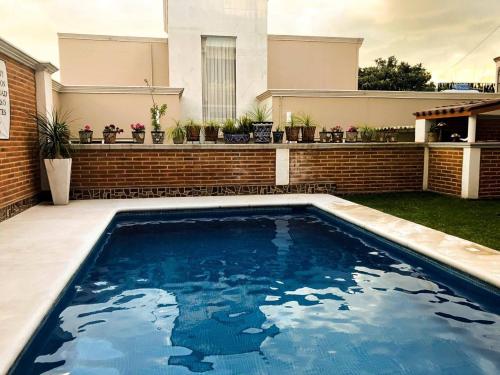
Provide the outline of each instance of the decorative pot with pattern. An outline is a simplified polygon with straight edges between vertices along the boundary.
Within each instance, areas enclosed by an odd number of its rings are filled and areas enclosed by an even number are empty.
[[[271,135],[273,124],[273,122],[262,122],[258,123],[253,123],[253,128],[254,142],[257,143],[270,143],[271,141]]]
[[[103,132],[103,137],[105,145],[106,144],[112,144],[116,143],[116,138],[117,132]]]
[[[92,143],[93,133],[93,131],[88,131],[82,130],[84,131],[79,131],[79,135],[80,143],[83,144],[88,144]]]
[[[133,137],[134,143],[141,144],[143,144],[145,140],[145,131],[132,131],[132,135]]]
[[[153,144],[163,144],[164,142],[165,136],[165,132],[163,131],[151,131],[152,140]]]
[[[250,134],[246,133],[234,134],[224,133],[224,139],[225,143],[232,144],[244,144],[249,142],[250,138]]]

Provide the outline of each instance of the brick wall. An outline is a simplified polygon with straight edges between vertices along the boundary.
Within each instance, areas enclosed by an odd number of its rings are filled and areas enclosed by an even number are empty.
[[[312,150],[290,150],[290,180],[291,184],[316,182],[331,183],[336,183],[336,190],[340,193],[367,192],[414,191],[422,190],[423,163],[424,151],[422,147],[408,147],[386,146],[382,147]]]
[[[73,166],[71,184],[72,189],[140,187],[192,186],[251,185],[273,185],[275,181],[275,150],[146,150],[115,150],[111,151],[95,150],[79,150],[73,157]]]
[[[37,137],[36,124],[27,113],[34,113],[36,109],[35,79],[33,70],[15,61],[0,53],[0,59],[6,62],[10,95],[11,113],[10,140],[0,140],[0,221],[13,215],[33,203],[40,192],[39,163],[38,154],[36,150]]]
[[[478,121],[476,131],[476,141],[500,141],[500,118],[495,117],[491,119],[479,118]]]
[[[461,196],[462,163],[463,153],[462,149],[448,148],[429,148],[429,162],[428,185],[428,190],[451,195]]]
[[[492,197],[500,198],[500,148],[494,149],[483,148],[481,151],[480,172],[479,193],[479,198],[494,198]]]

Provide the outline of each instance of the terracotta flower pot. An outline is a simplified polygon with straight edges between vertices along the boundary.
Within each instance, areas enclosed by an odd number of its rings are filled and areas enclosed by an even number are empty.
[[[314,126],[304,126],[302,129],[302,140],[303,142],[312,143],[314,142],[316,127]]]
[[[207,127],[204,129],[205,135],[205,141],[218,143],[217,142],[219,133],[219,129],[215,127]]]
[[[286,138],[288,142],[298,142],[300,130],[300,127],[294,127],[286,126],[285,128]]]
[[[199,142],[200,140],[200,132],[201,128],[198,126],[186,126],[186,138],[188,142]]]

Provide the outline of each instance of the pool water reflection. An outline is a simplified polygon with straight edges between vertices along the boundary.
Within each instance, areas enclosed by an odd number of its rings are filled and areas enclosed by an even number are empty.
[[[21,360],[14,373],[131,374],[169,373],[266,374],[304,373],[367,374],[387,373],[422,374],[436,373],[459,374],[500,374],[500,341],[499,296],[496,290],[486,290],[338,220],[326,217],[315,210],[307,208],[184,214],[155,213],[119,215],[100,248],[96,260],[83,270]]]

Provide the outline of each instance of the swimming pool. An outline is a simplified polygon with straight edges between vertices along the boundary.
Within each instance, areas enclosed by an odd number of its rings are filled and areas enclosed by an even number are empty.
[[[311,207],[245,209],[118,214],[92,254],[21,358],[13,374],[42,373],[109,374],[188,373],[199,372],[259,374],[308,373],[426,373],[499,373],[499,295],[497,289],[491,289]]]

